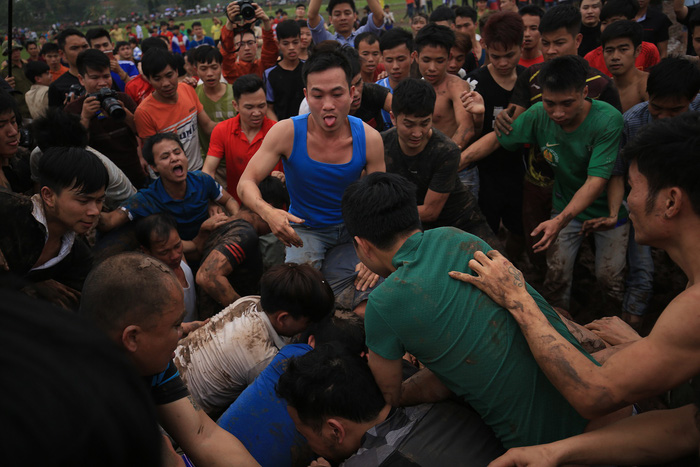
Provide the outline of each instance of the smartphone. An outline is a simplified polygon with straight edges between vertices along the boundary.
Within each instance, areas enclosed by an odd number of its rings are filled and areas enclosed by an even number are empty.
[[[110,61],[114,60],[115,58],[112,50],[108,51],[103,52],[106,54]]]

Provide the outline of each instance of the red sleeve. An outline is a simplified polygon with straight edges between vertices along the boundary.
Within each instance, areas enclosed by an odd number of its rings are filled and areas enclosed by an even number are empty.
[[[228,132],[228,129],[224,122],[216,125],[211,135],[210,140],[209,147],[207,151],[207,156],[211,156],[216,157],[221,159],[225,157],[224,156],[225,137]]]
[[[223,58],[222,67],[222,72],[226,80],[232,84],[235,79],[235,67],[237,55],[236,54],[233,40],[234,38],[234,31],[231,31],[224,26],[221,31],[221,50]]]
[[[262,34],[263,40],[263,44],[261,54],[260,63],[263,65],[260,73],[262,75],[267,68],[274,66],[277,62],[279,52],[277,43],[274,37],[274,33],[272,30],[266,31],[264,29]]]
[[[640,55],[642,59],[640,64],[643,71],[648,71],[652,67],[659,63],[660,59],[660,55],[657,47],[652,43],[642,42],[642,51]]]

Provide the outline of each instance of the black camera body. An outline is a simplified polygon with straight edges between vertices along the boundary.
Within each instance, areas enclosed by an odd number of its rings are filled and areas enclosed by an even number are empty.
[[[68,99],[70,100],[74,98],[72,97],[79,97],[83,95],[85,91],[85,89],[79,84],[74,84],[69,87]]]
[[[110,117],[116,120],[123,120],[126,116],[126,112],[118,100],[116,92],[108,88],[102,88],[97,92],[89,94],[88,97],[95,97],[100,101],[101,107]]]
[[[253,0],[237,0],[237,4],[239,5],[240,9],[240,13],[242,18],[247,21],[254,19],[256,15],[255,6],[252,6]]]

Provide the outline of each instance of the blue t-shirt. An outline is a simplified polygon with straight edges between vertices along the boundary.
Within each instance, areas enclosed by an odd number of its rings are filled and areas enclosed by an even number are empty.
[[[135,76],[139,74],[138,68],[132,62],[120,60],[118,62],[121,68],[131,77]],[[117,87],[119,88],[120,92],[124,92],[125,88],[125,82],[120,78],[119,74],[114,72],[115,71],[110,71],[113,80]]]
[[[313,348],[305,344],[291,344],[282,348],[272,361],[242,393],[218,420],[218,425],[238,438],[262,467],[273,467],[299,464],[299,461],[305,461],[304,466],[313,460],[313,456],[307,459],[292,459],[292,453],[311,452],[306,447],[307,443],[305,439],[297,430],[287,411],[286,402],[277,396],[275,388],[281,375],[285,370],[288,359],[306,354]]]
[[[201,40],[199,41],[195,40],[193,36],[189,41],[187,45],[187,50],[189,50],[197,47],[201,45],[209,45],[213,47],[215,47],[215,43],[213,39],[213,38],[206,36]]]
[[[184,199],[173,199],[166,191],[160,178],[154,181],[148,188],[140,190],[122,204],[121,208],[125,210],[131,220],[136,220],[154,214],[164,212],[170,214],[177,224],[180,237],[184,240],[192,240],[198,233],[201,225],[208,217],[208,201],[218,201],[223,194],[221,186],[210,176],[200,171],[188,172],[186,181],[187,187]]]
[[[384,120],[385,124],[384,131],[393,127],[393,123],[391,120],[390,115],[387,111],[382,109],[382,116]],[[393,94],[393,89],[389,83],[389,79],[390,78],[386,77],[378,81],[375,83],[388,89],[391,94]]]

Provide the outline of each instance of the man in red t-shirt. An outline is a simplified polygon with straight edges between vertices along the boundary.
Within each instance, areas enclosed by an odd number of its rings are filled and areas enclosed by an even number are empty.
[[[260,147],[267,133],[276,122],[266,117],[267,105],[266,96],[262,79],[258,75],[250,74],[239,78],[233,83],[234,107],[239,114],[218,124],[212,132],[209,147],[202,171],[214,177],[218,166],[224,156],[226,163],[227,189],[234,198],[240,203],[237,191],[238,182],[249,161]],[[283,171],[281,161],[275,166],[274,171]]]

